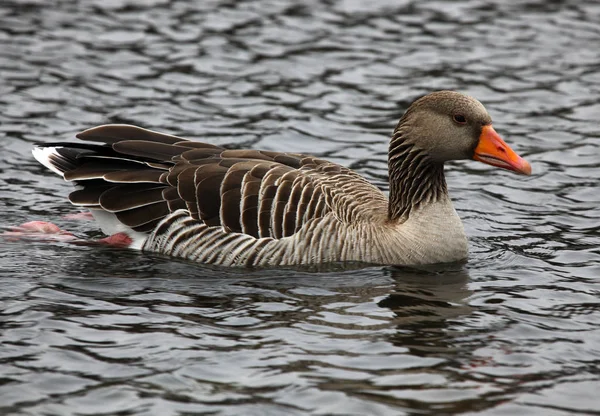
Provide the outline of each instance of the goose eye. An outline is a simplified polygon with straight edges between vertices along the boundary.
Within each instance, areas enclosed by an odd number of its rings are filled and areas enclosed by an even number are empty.
[[[463,115],[459,114],[453,116],[453,120],[457,123],[463,125],[464,123],[465,125],[467,121],[466,119]]]

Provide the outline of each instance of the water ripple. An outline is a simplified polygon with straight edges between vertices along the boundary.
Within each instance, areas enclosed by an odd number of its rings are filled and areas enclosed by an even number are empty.
[[[401,113],[414,98],[437,88],[460,89],[484,101],[500,134],[533,164],[533,176],[522,179],[469,161],[447,166],[449,188],[471,242],[468,264],[422,270],[389,268],[313,273],[294,271],[239,271],[199,266],[154,256],[56,243],[2,241],[0,248],[0,414],[131,414],[142,415],[213,414],[366,415],[411,414],[598,414],[596,391],[600,361],[600,272],[598,126],[600,11],[595,1],[517,2],[471,0],[444,2],[334,0],[298,3],[266,0],[182,2],[166,0],[57,1],[7,0],[0,7],[0,228],[35,219],[49,220],[82,235],[98,235],[92,224],[64,217],[76,211],[64,201],[71,187],[51,176],[29,156],[32,143],[71,139],[80,130],[102,123],[129,123],[226,146],[309,152],[352,167],[378,185],[387,189],[386,140]]]

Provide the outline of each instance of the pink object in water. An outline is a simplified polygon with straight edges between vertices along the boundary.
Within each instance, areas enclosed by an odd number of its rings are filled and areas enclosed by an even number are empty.
[[[115,234],[98,240],[84,240],[80,239],[71,233],[61,229],[53,223],[42,221],[31,221],[12,228],[8,231],[4,232],[0,236],[10,241],[26,240],[49,241],[60,241],[86,245],[101,244],[114,247],[125,248],[130,247],[133,242],[132,238],[125,233],[121,232]]]
[[[99,240],[97,242],[101,244],[104,244],[116,247],[129,247],[133,241],[126,233],[121,232]]]
[[[44,221],[29,221],[31,222],[24,223],[16,227],[12,227],[10,234],[36,234],[59,235],[64,235],[73,236],[73,234],[67,231],[61,229],[56,225],[52,223]]]
[[[31,222],[24,223],[16,227],[12,227],[9,232],[8,230],[0,235],[10,241],[14,241],[22,239],[46,240],[63,241],[72,241],[78,239],[71,233],[61,229],[53,223],[42,221],[29,221]]]

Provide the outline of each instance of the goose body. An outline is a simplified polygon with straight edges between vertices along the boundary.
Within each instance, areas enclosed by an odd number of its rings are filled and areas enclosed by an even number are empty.
[[[490,117],[478,100],[455,92],[443,91],[426,95],[411,105],[396,127],[389,149],[390,197],[386,195],[358,174],[343,166],[305,154],[250,150],[231,150],[127,125],[106,125],[87,130],[77,136],[82,143],[55,143],[36,147],[33,152],[37,160],[75,185],[76,190],[69,195],[71,203],[90,210],[105,234],[125,233],[130,239],[131,247],[209,264],[232,266],[265,266],[310,265],[337,262],[408,265],[458,261],[467,257],[467,241],[462,224],[448,195],[443,170],[444,161],[470,158],[525,174],[530,173],[530,165],[514,153],[493,130]]]

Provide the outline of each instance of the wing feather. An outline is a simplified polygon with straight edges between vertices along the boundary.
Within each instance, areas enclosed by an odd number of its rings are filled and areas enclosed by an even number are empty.
[[[72,144],[62,143],[48,161],[68,180],[75,181],[83,188],[72,192],[69,198],[76,205],[102,209],[115,215],[119,222],[137,231],[149,232],[167,215],[181,209],[187,210],[190,221],[200,221],[210,226],[220,226],[227,232],[244,234],[257,238],[265,237],[280,238],[291,236],[309,222],[333,212],[341,221],[353,221],[369,213],[351,195],[385,203],[386,199],[376,188],[348,169],[321,159],[301,154],[243,149],[225,149],[211,144],[189,141],[181,138],[127,125],[106,125],[87,130],[76,136],[85,141],[98,143]]]
[[[137,169],[135,170],[128,170],[112,172],[109,172],[103,175],[103,179],[108,182],[123,183],[161,183],[161,177],[164,171],[155,169]]]
[[[102,193],[110,189],[115,186],[112,184],[100,184],[93,187],[87,187],[71,192],[68,197],[71,203],[75,205],[81,206],[92,207],[99,207],[99,200]]]
[[[171,160],[176,156],[180,156],[184,151],[189,151],[188,147],[178,145],[174,144],[160,143],[150,141],[138,140],[124,140],[113,144],[113,148],[116,152],[131,156],[158,161],[167,161]]]
[[[185,140],[178,137],[141,128],[136,126],[120,124],[114,124],[110,125],[103,125],[88,129],[76,135],[76,137],[82,140],[87,141],[101,142],[111,144],[126,140],[139,140],[170,144],[175,144]]]
[[[115,213],[120,222],[129,227],[134,228],[153,222],[156,223],[170,213],[166,201],[162,201],[152,204]]]
[[[124,160],[111,160],[107,162],[104,162],[100,160],[94,160],[92,161],[85,161],[74,168],[66,171],[64,175],[65,180],[70,181],[77,181],[95,179],[102,179],[105,174],[112,172],[139,168],[140,165]]]
[[[163,194],[164,186],[149,188],[137,188],[132,192],[129,186],[116,186],[109,189],[102,193],[99,199],[100,207],[109,212],[119,212],[142,207],[164,201]]]

